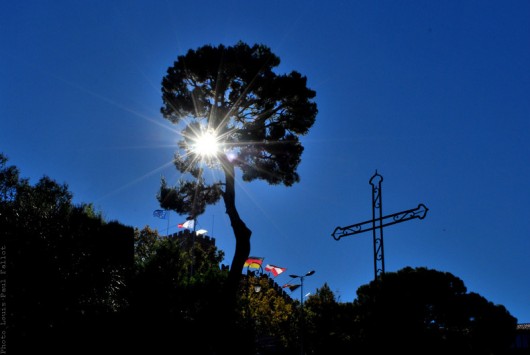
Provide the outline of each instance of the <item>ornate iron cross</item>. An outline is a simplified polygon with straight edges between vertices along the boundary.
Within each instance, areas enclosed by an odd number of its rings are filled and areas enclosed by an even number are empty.
[[[372,230],[373,234],[374,266],[375,279],[385,272],[384,259],[383,232],[383,227],[389,226],[395,224],[410,220],[415,218],[422,219],[426,216],[428,209],[424,204],[419,204],[417,208],[412,209],[384,216],[382,213],[382,199],[381,184],[383,177],[376,172],[369,181],[372,186],[372,219],[367,221],[344,227],[336,227],[331,236],[337,241],[344,237],[365,232]]]

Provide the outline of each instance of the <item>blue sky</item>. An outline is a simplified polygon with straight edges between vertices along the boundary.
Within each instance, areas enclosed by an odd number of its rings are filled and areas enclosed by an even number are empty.
[[[384,230],[385,271],[422,266],[450,273],[462,279],[470,292],[478,293],[494,303],[504,305],[520,323],[530,322],[530,188],[530,70],[530,3],[526,1],[222,1],[26,1],[6,2],[0,15],[0,149],[34,184],[43,174],[69,186],[76,202],[92,202],[109,219],[140,228],[148,225],[166,234],[167,221],[152,217],[161,176],[174,183],[179,177],[171,162],[178,137],[161,115],[161,80],[178,56],[206,44],[234,45],[239,40],[267,45],[282,61],[276,73],[298,71],[308,77],[308,86],[315,91],[319,113],[315,124],[302,141],[305,147],[299,171],[301,182],[289,188],[260,182],[238,183],[236,201],[241,217],[253,232],[251,255],[265,257],[264,262],[288,268],[275,279],[280,285],[290,280],[288,274],[302,274],[313,269],[317,272],[305,280],[304,290],[312,293],[326,282],[342,302],[353,301],[358,287],[374,279],[372,234],[368,232],[336,241],[330,236],[335,228],[371,219],[371,178],[376,170],[382,175],[383,214],[390,214],[425,204],[430,209],[426,218],[391,226]],[[198,227],[209,231],[230,264],[235,240],[221,203],[208,209],[198,220]],[[176,232],[184,217],[170,214],[169,232]]]

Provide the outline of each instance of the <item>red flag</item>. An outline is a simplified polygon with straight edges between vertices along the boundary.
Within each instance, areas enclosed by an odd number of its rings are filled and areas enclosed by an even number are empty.
[[[286,269],[286,268],[279,267],[274,265],[267,264],[265,268],[265,271],[271,272],[274,276],[274,277],[278,277],[277,276],[287,270]]]

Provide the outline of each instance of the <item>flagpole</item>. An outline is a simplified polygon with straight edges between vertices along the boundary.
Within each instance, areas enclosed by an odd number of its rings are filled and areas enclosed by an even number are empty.
[[[166,237],[169,237],[169,233],[170,217],[170,210],[168,210],[168,217],[167,226],[166,233]]]
[[[194,213],[193,220],[193,229],[191,238],[192,238],[191,250],[190,251],[191,257],[190,276],[191,277],[193,276],[193,272],[194,254],[194,249],[195,237],[196,231],[195,233],[196,227],[196,217]]]

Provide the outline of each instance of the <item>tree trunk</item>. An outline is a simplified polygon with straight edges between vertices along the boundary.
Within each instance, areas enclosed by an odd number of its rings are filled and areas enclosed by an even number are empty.
[[[216,308],[217,313],[216,320],[218,323],[216,327],[217,331],[214,335],[216,351],[215,354],[221,355],[239,353],[248,353],[248,349],[244,350],[240,348],[245,342],[245,333],[238,323],[238,311],[237,307],[239,287],[244,264],[248,257],[250,252],[250,238],[252,233],[241,219],[237,211],[235,204],[235,170],[233,164],[225,158],[221,159],[226,184],[223,196],[226,212],[229,217],[236,241],[235,251],[227,281],[221,295],[220,302]]]
[[[250,239],[252,232],[241,219],[236,208],[235,201],[235,172],[234,165],[226,158],[222,159],[222,164],[225,175],[225,180],[226,184],[223,196],[226,212],[229,217],[236,241],[236,245],[227,283],[227,292],[235,298],[237,295],[239,284],[245,261],[248,259],[250,252]]]

